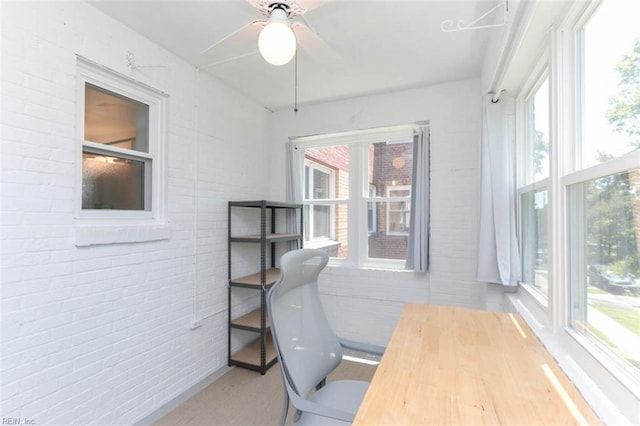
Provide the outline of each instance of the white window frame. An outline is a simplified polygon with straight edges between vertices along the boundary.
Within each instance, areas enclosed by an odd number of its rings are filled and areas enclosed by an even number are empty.
[[[166,110],[167,94],[116,72],[83,57],[77,57],[77,82],[76,135],[77,145],[75,175],[74,208],[74,223],[76,230],[76,246],[125,242],[148,241],[168,238],[169,232],[165,217],[166,189],[165,158]],[[84,140],[85,87],[86,82],[145,104],[149,106],[148,141],[148,153],[116,147]],[[86,150],[101,155],[110,155],[144,162],[151,165],[145,168],[145,204],[149,210],[82,209],[82,188],[83,154]]]
[[[308,159],[305,159],[305,167],[308,167],[310,172],[308,176],[312,176],[312,170],[316,169],[329,176],[329,197],[326,199],[309,199],[307,203],[309,205],[308,214],[309,232],[312,232],[313,226],[314,215],[312,206],[317,205],[327,205],[325,202],[334,198],[335,194],[335,170]],[[317,237],[312,234],[309,237],[305,242],[309,247],[321,246],[325,243],[335,238],[335,214],[335,206],[332,204],[328,204],[330,208],[329,233],[328,237]],[[307,182],[310,188],[307,188],[310,194],[313,189],[313,182]]]
[[[536,191],[547,190],[549,207],[546,223],[551,224],[551,192],[549,187],[551,180],[549,176],[536,181],[531,181],[534,175],[531,160],[534,150],[534,134],[535,126],[533,108],[535,96],[545,80],[549,78],[549,86],[551,91],[551,81],[549,69],[549,52],[545,50],[539,59],[516,102],[517,114],[516,132],[518,141],[517,160],[519,166],[517,170],[518,190],[517,205],[518,217],[517,226],[521,248],[523,244],[524,231],[521,227],[523,215],[521,200],[524,194]],[[529,283],[521,282],[522,286],[534,299],[539,306],[544,310],[548,309],[550,294],[544,294]],[[549,141],[550,146],[548,162],[550,170],[552,159],[551,147],[554,145],[552,131],[552,120],[550,116]],[[548,288],[550,293],[553,287],[553,277],[551,273],[551,258],[548,252],[549,265]],[[551,245],[551,229],[548,228],[547,240]],[[549,96],[551,104],[551,92]]]
[[[385,259],[369,258],[367,254],[369,233],[367,215],[369,202],[376,203],[389,200],[385,197],[371,197],[369,193],[368,165],[369,153],[369,144],[374,142],[389,141],[399,143],[413,140],[413,128],[429,125],[428,120],[415,123],[404,125],[346,132],[334,134],[290,138],[299,149],[327,146],[344,145],[349,146],[349,199],[334,199],[325,200],[321,203],[331,205],[347,204],[348,212],[348,231],[349,251],[346,259],[330,258],[330,264],[336,266],[373,268],[395,270],[405,270],[405,259]],[[303,197],[303,204],[308,205],[312,203]]]
[[[411,195],[402,197],[389,195],[392,191],[401,190],[407,190],[411,193],[411,185],[391,185],[386,187],[386,198],[387,202],[386,207],[386,231],[387,235],[394,236],[407,236],[409,232],[394,232],[390,231],[390,212],[405,212],[398,210],[391,210],[391,203],[399,201],[405,201],[410,204],[411,199]]]
[[[550,289],[548,309],[544,309],[531,292],[526,291],[508,296],[513,305],[524,317],[567,373],[577,384],[584,396],[606,423],[616,424],[637,420],[637,402],[640,397],[640,384],[637,377],[632,377],[595,344],[571,328],[569,310],[570,296],[569,292],[567,228],[566,197],[566,186],[638,167],[640,163],[640,153],[632,152],[620,158],[583,170],[578,170],[580,146],[577,142],[581,131],[578,125],[581,94],[579,90],[581,70],[577,61],[582,56],[577,44],[580,30],[601,2],[597,0],[575,3],[567,10],[564,21],[551,31],[547,40],[549,48],[550,122],[550,175],[547,181],[534,183],[521,189],[525,191],[547,186],[549,193],[549,277],[555,284]],[[518,105],[517,138],[522,141],[523,133],[522,104]],[[527,93],[529,88],[523,85],[522,93]],[[537,78],[535,68],[532,76]],[[522,157],[517,159],[522,165]]]
[[[368,236],[376,235],[378,231],[378,227],[377,220],[378,220],[377,213],[377,204],[373,202],[367,203],[367,208],[371,213],[371,224],[367,223],[368,231]],[[369,189],[368,194],[370,198],[375,198],[377,195],[377,187],[373,183],[369,183]],[[367,215],[367,221],[369,217],[369,211]]]

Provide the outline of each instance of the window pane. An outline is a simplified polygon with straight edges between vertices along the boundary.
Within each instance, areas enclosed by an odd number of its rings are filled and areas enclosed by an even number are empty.
[[[330,173],[316,169],[313,169],[312,192],[312,199],[326,199],[330,198]]]
[[[389,234],[407,234],[409,227],[409,211],[397,211],[390,209],[389,212]]]
[[[379,231],[375,234],[370,234],[368,240],[368,257],[379,259],[406,259],[407,253],[408,237],[406,224],[408,224],[408,213],[389,210],[389,202],[380,201],[375,203],[378,221],[377,227]],[[389,225],[389,231],[386,230]]]
[[[568,188],[568,218],[570,263],[569,268],[571,288],[571,326],[599,344],[608,348],[635,367],[637,375],[640,367],[640,258],[640,168],[627,172],[573,185]]]
[[[531,191],[521,195],[521,235],[522,245],[521,249],[522,263],[522,282],[535,292],[546,300],[548,296],[549,285],[548,266],[548,230],[547,226],[548,218],[548,191],[544,189],[536,191]]]
[[[584,107],[582,119],[582,168],[587,167],[611,159],[640,148],[640,26],[637,18],[640,14],[640,2],[633,0],[620,0],[618,1],[604,1],[586,26],[584,33],[584,78],[583,85]]]
[[[313,210],[313,236],[316,238],[330,238],[329,230],[330,232],[330,206],[315,205],[312,206]]]
[[[533,156],[531,157],[533,161],[533,182],[543,179],[549,176],[549,86],[547,77],[536,93],[533,100],[533,120],[534,128],[531,137]]]
[[[348,208],[346,203],[328,206],[324,205],[304,205],[304,229],[305,247],[322,249],[328,253],[330,257],[344,259],[348,256],[348,237],[347,232]]]
[[[145,172],[146,162],[138,161],[85,152],[83,152],[82,202],[82,209],[150,210],[145,205],[144,187],[145,183]]]
[[[323,203],[318,200],[343,199],[348,200],[349,178],[349,147],[345,145],[330,146],[305,149],[305,200],[307,204],[305,212],[305,227],[304,231],[306,247],[320,248],[327,251],[331,257],[345,258],[348,252],[347,223],[347,203]]]
[[[375,201],[376,228],[377,232],[369,234],[368,243],[368,257],[380,259],[406,259],[410,211],[410,200],[413,165],[413,142],[409,141],[377,142],[369,145],[369,184],[376,187],[377,194],[387,197],[387,201]],[[388,199],[397,197],[397,200]]]
[[[337,145],[335,146],[330,146],[305,149],[306,168],[305,169],[305,199],[311,200],[316,199],[339,198],[348,199],[349,179],[349,147],[345,145]]]
[[[148,153],[149,106],[145,104],[96,86],[85,83],[85,114],[84,139],[92,142],[101,143],[106,145]]]
[[[387,231],[389,235],[395,235],[399,234],[408,235],[410,218],[410,189],[404,189],[388,188],[388,193],[389,197],[404,197],[401,201],[388,201],[387,218]]]

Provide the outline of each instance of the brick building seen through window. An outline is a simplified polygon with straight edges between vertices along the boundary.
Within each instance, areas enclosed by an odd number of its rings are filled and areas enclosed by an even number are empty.
[[[368,193],[361,197],[367,204],[368,258],[391,259],[405,259],[407,250],[413,158],[413,142],[404,140],[395,142],[379,142],[366,144],[367,168],[365,172],[368,185]],[[350,182],[350,145],[332,145],[305,149],[305,200],[311,201],[306,213],[305,234],[308,243],[312,246],[321,247],[333,257],[346,258],[349,250],[348,221],[348,206]],[[323,199],[335,201],[321,204]]]

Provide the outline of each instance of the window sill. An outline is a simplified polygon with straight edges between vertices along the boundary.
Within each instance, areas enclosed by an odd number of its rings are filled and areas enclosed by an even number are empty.
[[[589,346],[584,344],[583,338],[570,330],[564,329],[553,331],[547,318],[547,314],[528,292],[519,291],[505,296],[515,312],[520,313],[541,342],[576,386],[593,409],[605,424],[639,424],[640,418],[637,409],[639,400],[635,392],[625,385],[612,372],[609,364],[600,357],[595,357]]]
[[[524,291],[533,299],[540,309],[547,311],[548,307],[548,299],[539,291],[529,284],[520,283],[519,288]]]
[[[572,329],[568,328],[564,330],[568,336],[575,340],[579,344],[595,359],[603,365],[615,375],[616,379],[620,381],[637,399],[640,399],[640,387],[638,384],[638,378],[631,372],[624,368],[604,350],[585,336]]]
[[[371,270],[406,273],[412,273],[416,272],[405,268],[405,261],[384,260],[374,261],[367,261],[357,265],[355,262],[350,262],[345,259],[331,258],[330,256],[328,265],[332,267],[359,270]]]
[[[148,224],[132,225],[77,225],[75,228],[75,246],[82,247],[98,245],[146,242],[163,240],[171,238],[171,228],[165,224]]]

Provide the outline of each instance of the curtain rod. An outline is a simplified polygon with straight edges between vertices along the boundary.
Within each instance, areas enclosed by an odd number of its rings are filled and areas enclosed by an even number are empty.
[[[526,32],[533,18],[535,6],[534,2],[526,1],[521,3],[515,10],[511,24],[508,25],[506,36],[503,41],[503,45],[499,53],[496,67],[492,76],[489,87],[489,94],[493,95],[491,101],[495,103],[499,101],[499,97],[508,74],[512,69],[513,58],[520,49]]]
[[[415,127],[428,126],[429,124],[429,120],[424,120],[411,123],[397,125],[376,127],[372,128],[361,129],[342,132],[335,132],[323,134],[316,134],[300,136],[290,136],[288,139],[292,141],[300,142],[305,141],[311,141],[329,137],[333,135],[348,136],[362,135],[362,134],[386,132],[397,131],[407,129],[414,129]]]

